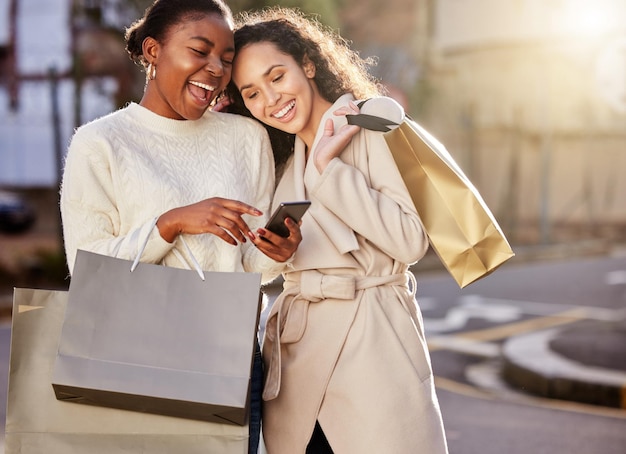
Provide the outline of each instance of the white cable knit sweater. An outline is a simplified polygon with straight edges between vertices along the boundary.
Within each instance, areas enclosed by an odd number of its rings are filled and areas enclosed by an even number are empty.
[[[177,258],[172,249],[176,247],[188,263],[192,263],[178,239],[170,244],[161,237],[156,227],[152,227],[155,218],[173,208],[191,204],[210,197],[221,197],[243,201],[263,211],[263,217],[246,216],[246,221],[253,231],[267,221],[274,184],[274,167],[270,144],[264,129],[253,120],[223,113],[208,112],[198,121],[182,121],[165,118],[133,103],[124,108],[80,127],[72,139],[66,160],[61,195],[61,210],[66,251],[70,272],[73,268],[77,248],[130,260],[135,258],[138,247],[145,238],[150,238],[140,261],[184,268],[189,267]],[[204,270],[262,272],[264,283],[276,277],[284,266],[261,253],[250,241],[235,247],[211,234],[185,235],[185,241]]]

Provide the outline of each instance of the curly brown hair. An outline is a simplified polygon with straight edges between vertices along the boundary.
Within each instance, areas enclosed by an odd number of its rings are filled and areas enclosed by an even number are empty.
[[[307,15],[298,9],[275,6],[256,11],[240,13],[235,19],[235,46],[236,52],[251,44],[269,42],[282,52],[293,57],[295,61],[302,65],[307,57],[315,66],[316,70],[314,80],[322,97],[332,103],[345,93],[351,93],[358,99],[365,99],[383,94],[382,85],[369,73],[369,68],[376,63],[373,58],[364,59],[336,32],[320,23],[315,16]],[[271,139],[278,171],[293,152],[294,136],[266,126]],[[231,82],[226,91],[232,103],[228,111],[252,117],[235,85]]]

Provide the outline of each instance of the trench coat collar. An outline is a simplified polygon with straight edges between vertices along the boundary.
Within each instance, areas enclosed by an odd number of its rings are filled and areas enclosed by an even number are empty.
[[[329,239],[340,254],[344,254],[359,249],[357,238],[353,231],[342,220],[320,203],[314,203],[309,210],[309,214],[327,235]],[[306,147],[303,141],[296,137],[294,148],[294,162],[293,183],[296,196],[303,201],[307,196],[307,189],[314,192],[322,177],[311,160],[306,161]],[[334,116],[333,112],[355,98],[350,94],[345,94],[339,98],[323,116],[321,120],[312,146],[314,151],[324,133],[324,125],[327,119],[332,118],[335,126],[335,132],[347,122],[344,116]]]

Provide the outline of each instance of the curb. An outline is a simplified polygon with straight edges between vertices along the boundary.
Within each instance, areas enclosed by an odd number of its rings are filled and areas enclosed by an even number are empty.
[[[561,332],[559,327],[509,338],[502,346],[503,367],[502,372],[504,379],[510,384],[524,391],[548,398],[573,401],[616,408],[626,409],[626,372],[588,366],[564,357],[550,350],[549,343]]]

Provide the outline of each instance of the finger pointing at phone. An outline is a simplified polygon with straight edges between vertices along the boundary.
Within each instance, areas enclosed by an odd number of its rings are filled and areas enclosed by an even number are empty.
[[[171,244],[178,234],[195,234],[212,233],[233,246],[241,242],[246,242],[248,237],[251,241],[255,237],[242,217],[243,214],[258,216],[262,215],[261,211],[249,205],[239,201],[220,198],[210,198],[190,205],[173,209],[160,216],[157,222],[157,226],[162,237]]]

